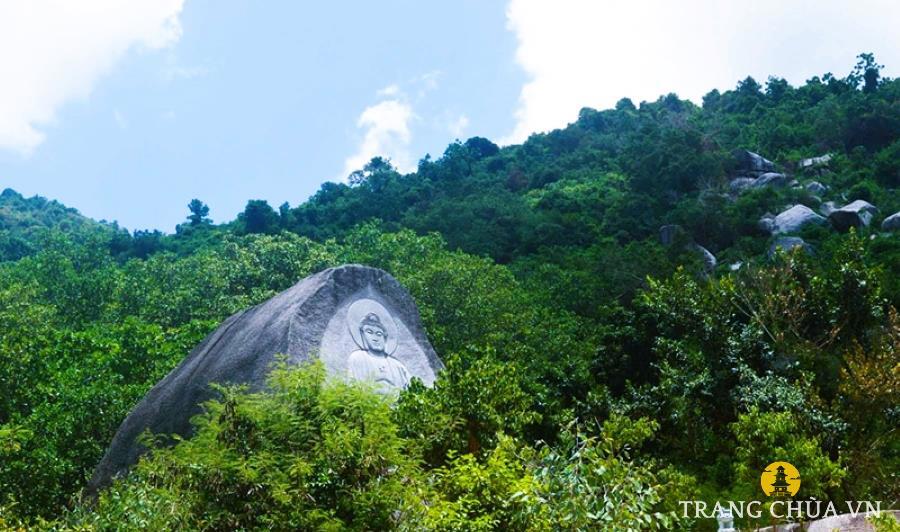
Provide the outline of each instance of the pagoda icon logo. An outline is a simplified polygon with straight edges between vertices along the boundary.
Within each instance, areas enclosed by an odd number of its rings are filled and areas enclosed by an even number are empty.
[[[760,484],[764,493],[768,496],[779,498],[783,498],[796,495],[799,490],[801,482],[800,473],[794,466],[787,462],[778,461],[770,464],[762,473],[760,479]]]
[[[733,519],[749,519],[757,521],[764,519],[764,514],[768,514],[773,520],[804,521],[834,517],[844,513],[852,518],[882,512],[882,501],[860,500],[846,500],[843,504],[827,500],[819,500],[814,497],[803,499],[796,498],[801,484],[801,477],[798,469],[788,462],[777,461],[768,465],[762,472],[760,479],[760,485],[765,495],[773,498],[767,501],[761,500],[717,500],[713,503],[703,500],[683,500],[677,501],[682,509],[681,515],[686,519],[700,519],[719,520],[719,530],[734,530]]]

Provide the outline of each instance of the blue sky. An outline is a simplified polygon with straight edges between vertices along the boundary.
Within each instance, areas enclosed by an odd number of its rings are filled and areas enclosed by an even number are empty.
[[[696,100],[711,88],[728,89],[748,73],[763,81],[771,73],[795,83],[828,71],[846,75],[860,51],[873,51],[891,76],[900,65],[900,41],[893,30],[900,11],[889,2],[758,2],[750,6],[708,1],[678,3],[653,1],[621,3],[574,0],[324,2],[208,0],[84,0],[68,7],[54,0],[28,0],[0,5],[0,72],[6,72],[0,92],[0,186],[57,199],[96,219],[116,220],[129,229],[157,228],[169,232],[187,215],[186,203],[195,196],[209,204],[216,222],[232,220],[249,199],[266,199],[273,205],[302,203],[326,180],[339,180],[374,154],[385,154],[406,170],[427,153],[439,156],[449,142],[478,134],[503,143],[522,141],[529,133],[566,125],[582,106],[607,107],[624,95],[638,101],[671,91]]]

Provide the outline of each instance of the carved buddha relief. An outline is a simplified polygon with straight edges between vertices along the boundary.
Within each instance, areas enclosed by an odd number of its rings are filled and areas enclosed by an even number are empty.
[[[358,349],[350,353],[347,362],[348,375],[354,379],[374,382],[380,387],[388,387],[402,389],[409,385],[411,375],[405,365],[393,355],[397,348],[398,327],[390,314],[381,304],[371,299],[358,299],[347,310],[347,327]]]

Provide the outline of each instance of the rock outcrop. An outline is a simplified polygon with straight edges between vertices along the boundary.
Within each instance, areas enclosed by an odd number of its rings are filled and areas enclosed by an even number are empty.
[[[783,173],[776,172],[775,164],[756,153],[745,150],[738,150],[733,152],[737,165],[733,177],[729,183],[729,190],[734,195],[740,194],[750,189],[773,187],[785,187],[797,182]]]
[[[825,218],[817,214],[809,208],[804,205],[798,204],[782,212],[775,217],[774,222],[773,234],[781,234],[797,232],[805,226],[811,224],[820,225],[825,222]]]
[[[828,218],[834,228],[839,231],[846,231],[853,227],[868,227],[873,217],[877,212],[877,208],[873,205],[863,200],[856,200],[847,205],[835,210],[828,215]]]
[[[790,181],[785,174],[773,172],[769,172],[761,175],[752,183],[752,188],[775,187],[783,187],[788,185]]]
[[[806,242],[802,238],[789,236],[782,236],[777,238],[771,243],[767,253],[767,256],[771,259],[775,257],[779,249],[786,252],[789,252],[796,248],[802,248],[806,253],[813,254],[813,248]]]
[[[805,189],[810,193],[816,196],[820,197],[824,195],[827,191],[827,187],[817,181],[812,181],[805,184]]]
[[[899,212],[887,217],[883,220],[881,226],[882,230],[889,231],[896,231],[900,230],[900,212]]]
[[[819,213],[826,217],[828,216],[838,208],[836,202],[832,201],[828,201],[821,204],[819,208]]]
[[[803,169],[815,169],[824,168],[828,166],[832,158],[832,154],[826,154],[821,156],[809,158],[801,160],[798,164],[798,168]]]
[[[772,234],[775,229],[775,215],[771,213],[766,213],[758,220],[757,224],[757,228],[765,233]]]
[[[747,150],[736,150],[733,154],[738,163],[738,170],[741,175],[756,177],[768,172],[775,172],[775,167],[774,163],[755,153]]]
[[[705,274],[709,274],[714,271],[717,264],[717,259],[711,252],[702,246],[695,244],[691,247],[699,256],[703,264]]]
[[[729,188],[732,193],[738,194],[751,187],[752,187],[756,180],[755,178],[747,177],[738,177],[731,180],[729,184]]]
[[[146,449],[135,440],[145,430],[164,435],[176,434],[185,437],[191,433],[190,418],[201,411],[200,404],[214,396],[210,383],[247,384],[254,391],[265,387],[267,376],[277,355],[284,355],[288,364],[299,364],[319,358],[331,374],[351,378],[373,368],[370,379],[378,386],[403,387],[412,376],[431,386],[442,365],[427,339],[415,304],[409,294],[392,276],[381,270],[358,265],[346,265],[316,273],[265,302],[229,317],[191,352],[183,362],[152,388],[123,422],[89,483],[88,494],[94,493],[130,467]],[[379,364],[384,376],[377,375]]]

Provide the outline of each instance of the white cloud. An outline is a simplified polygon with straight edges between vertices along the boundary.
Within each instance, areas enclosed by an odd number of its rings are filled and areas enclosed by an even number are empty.
[[[354,171],[360,169],[375,156],[381,156],[389,158],[397,169],[403,172],[413,171],[414,167],[409,149],[411,140],[410,123],[415,117],[410,104],[398,98],[392,98],[383,100],[365,109],[358,118],[357,127],[365,131],[357,152],[345,160],[343,179]]]
[[[419,76],[410,81],[415,85],[419,85],[418,97],[422,98],[429,92],[437,89],[439,85],[443,72],[440,70],[433,70]]]
[[[396,84],[391,84],[377,91],[377,96],[382,97],[389,97],[398,95],[400,92],[400,87]]]
[[[0,116],[0,147],[28,154],[44,140],[44,134],[39,127],[51,123],[58,108],[70,100],[87,97],[98,80],[132,47],[155,49],[167,47],[177,41],[180,36],[179,16],[184,0],[77,0],[2,0],[0,4]]]
[[[357,121],[357,128],[363,131],[362,137],[354,154],[345,159],[343,173],[338,180],[344,180],[354,171],[362,169],[373,157],[380,156],[390,159],[393,165],[401,172],[411,172],[415,170],[417,161],[411,152],[412,134],[412,126],[416,124],[422,125],[422,121],[413,108],[428,109],[427,98],[429,93],[438,90],[443,73],[439,70],[432,70],[386,86],[376,91],[378,102],[366,108],[360,115]],[[441,113],[429,114],[430,118],[424,124],[441,132],[448,132],[457,137],[461,136],[469,122],[468,116],[462,115],[454,116],[448,110]]]
[[[590,0],[511,0],[507,9],[508,28],[515,33],[518,43],[515,60],[531,78],[521,89],[515,127],[503,143],[520,142],[533,132],[552,130],[576,119],[580,107],[609,108],[621,97],[630,97],[636,104],[672,91],[697,103],[711,88],[732,89],[738,80],[752,74],[762,84],[770,74],[782,77],[795,84],[829,71],[842,76],[850,71],[858,53],[872,51],[890,73],[900,68],[900,34],[895,27],[900,17],[900,3],[871,0],[846,1],[838,0],[759,0],[752,2],[641,0],[614,2]]]
[[[460,114],[456,119],[451,119],[447,126],[449,131],[454,138],[458,139],[463,136],[465,131],[469,124],[469,118],[464,114]]]

